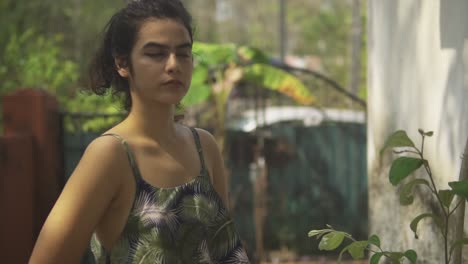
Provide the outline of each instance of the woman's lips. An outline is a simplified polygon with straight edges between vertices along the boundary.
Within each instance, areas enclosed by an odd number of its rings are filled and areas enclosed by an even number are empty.
[[[182,82],[176,79],[173,79],[171,80],[166,81],[162,84],[166,85],[173,86],[179,86],[183,87],[184,86]]]

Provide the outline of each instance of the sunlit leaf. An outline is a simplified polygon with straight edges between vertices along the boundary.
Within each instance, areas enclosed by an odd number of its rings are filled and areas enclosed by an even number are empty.
[[[208,65],[223,65],[229,62],[233,62],[237,59],[236,50],[236,46],[233,44],[218,44],[198,42],[194,42],[192,50],[194,55],[195,60],[199,61],[201,63]]]
[[[402,130],[398,130],[392,134],[388,137],[384,146],[380,151],[380,156],[387,148],[402,147],[415,147],[415,146],[412,140],[408,137],[406,132]]]
[[[455,194],[460,196],[468,200],[468,180],[465,180],[461,181],[449,182],[449,185],[452,189]]]
[[[344,239],[345,235],[343,232],[334,231],[324,235],[319,244],[319,249],[321,250],[325,250],[330,251],[335,249],[339,246],[340,246]]]
[[[365,249],[368,245],[368,241],[355,241],[349,245],[349,249],[348,250],[353,259],[360,259],[364,258],[364,251]]]
[[[308,236],[309,237],[311,237],[321,235],[325,233],[328,233],[334,230],[327,229],[323,229],[321,230],[313,230],[309,231]]]
[[[208,74],[208,69],[200,66],[201,67],[195,67],[194,69],[191,86],[188,92],[184,97],[181,103],[187,107],[193,105],[199,104],[205,102],[210,95],[212,91],[210,86],[207,82]]]
[[[414,195],[413,197],[412,192],[413,187],[419,184],[430,186],[428,181],[424,179],[415,179],[405,184],[402,188],[400,192],[400,204],[403,205],[411,205],[414,199]]]
[[[285,95],[290,97],[299,103],[306,105],[310,105],[315,101],[315,97],[311,94],[306,86],[297,78],[293,75],[284,71],[269,65],[263,64],[252,64],[244,67],[244,78],[245,80],[269,89],[277,91]]]
[[[415,158],[407,157],[401,157],[393,161],[390,171],[389,178],[392,185],[396,186],[400,181],[404,179],[417,169],[422,165],[423,165],[423,161],[424,160]]]
[[[243,62],[248,62],[253,63],[251,62],[258,63],[269,63],[269,59],[267,55],[262,51],[259,49],[253,47],[245,46],[239,46],[237,50],[237,54]]]
[[[347,250],[349,253],[353,258],[354,259],[360,259],[364,258],[364,252],[365,248],[369,245],[368,241],[355,241],[353,242],[342,249],[339,255],[337,262],[340,263],[343,255]]]

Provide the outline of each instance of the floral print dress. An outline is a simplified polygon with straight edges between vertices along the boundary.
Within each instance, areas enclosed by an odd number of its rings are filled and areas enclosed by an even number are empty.
[[[202,264],[221,263],[250,263],[235,228],[234,224],[222,202],[212,185],[205,164],[199,137],[195,129],[191,128],[199,154],[202,168],[199,176],[187,183],[173,188],[158,188],[151,185],[142,178],[130,148],[126,141],[116,134],[106,134],[120,139],[125,149],[136,180],[136,190],[135,199],[126,224],[120,237],[111,250],[107,252],[97,238],[96,234],[93,234],[90,245],[92,254],[91,259],[96,263],[165,263],[169,264],[186,263],[198,263]]]

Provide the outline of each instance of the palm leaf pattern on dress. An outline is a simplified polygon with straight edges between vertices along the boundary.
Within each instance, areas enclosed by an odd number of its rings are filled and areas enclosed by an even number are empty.
[[[137,217],[141,220],[144,225],[157,226],[165,226],[169,229],[171,233],[174,233],[177,228],[179,224],[177,217],[177,211],[172,209],[167,208],[155,202],[154,196],[149,193],[144,193],[139,196],[132,215]]]
[[[226,261],[225,260],[225,264],[248,264],[250,263],[247,255],[245,250],[243,248],[239,248],[237,249],[236,249],[232,256]]]
[[[208,245],[206,241],[202,241],[202,242],[199,247],[199,249],[198,260],[200,264],[215,264],[215,263],[212,259],[209,250]]]
[[[106,252],[99,242],[97,236],[93,235],[91,246],[95,259],[99,263],[109,260],[113,263],[156,263],[165,264],[190,263],[207,264],[230,263],[249,263],[246,253],[236,232],[234,224],[220,197],[212,186],[210,178],[205,169],[195,179],[183,185],[172,188],[159,188],[152,186],[142,178],[137,178],[135,199],[126,224],[118,240],[110,252]]]
[[[212,256],[218,259],[222,258],[227,255],[235,249],[239,242],[239,239],[235,231],[234,227],[234,223],[229,219],[225,219],[225,221],[221,222],[210,228],[208,244],[209,245]]]
[[[141,237],[137,244],[131,250],[131,255],[133,255],[133,259],[132,263],[139,263],[137,264],[150,263],[164,264],[168,263],[168,253],[162,245],[160,233],[154,230],[151,232]]]
[[[126,245],[124,240],[114,247],[111,256],[112,263],[201,263],[205,264],[220,263],[249,263],[245,251],[240,244],[240,240],[235,230],[234,223],[211,185],[207,185],[200,179],[189,184],[172,189],[160,189],[153,192],[142,191],[138,193],[126,226],[122,234],[128,238]],[[96,256],[103,253],[98,250],[94,250]],[[172,199],[179,202],[168,202]],[[133,243],[128,242],[135,239]],[[164,202],[160,202],[162,197]]]
[[[179,205],[180,215],[183,219],[185,219],[194,221],[198,221],[205,225],[209,224],[212,220],[219,210],[219,205],[202,195],[196,194],[197,195],[189,196],[184,198]]]

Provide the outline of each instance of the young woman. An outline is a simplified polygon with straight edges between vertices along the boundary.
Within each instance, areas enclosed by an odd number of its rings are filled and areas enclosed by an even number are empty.
[[[123,121],[96,139],[89,145],[42,228],[29,263],[77,263],[90,246],[94,262],[100,263],[248,263],[248,259],[226,209],[228,204],[227,189],[222,157],[212,136],[204,130],[186,127],[174,121],[175,107],[187,92],[190,85],[193,65],[191,17],[178,0],[140,0],[131,2],[112,17],[106,28],[104,39],[91,68],[91,86],[96,93],[101,94],[111,87],[114,91],[125,95],[129,114]]]

